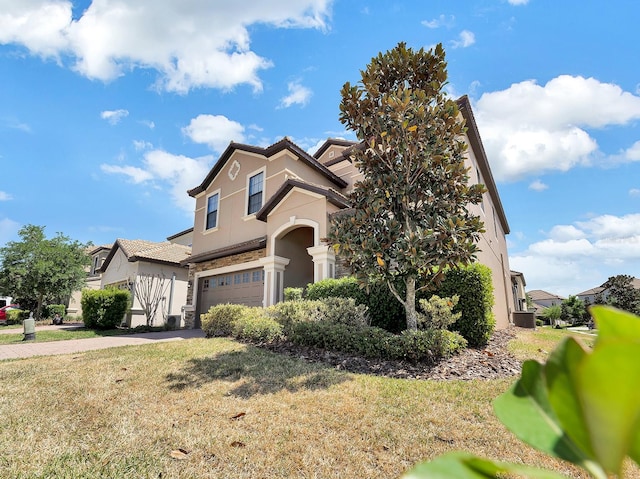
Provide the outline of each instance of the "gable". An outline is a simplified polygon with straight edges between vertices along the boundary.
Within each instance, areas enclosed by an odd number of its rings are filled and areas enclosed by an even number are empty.
[[[346,185],[344,181],[307,153],[288,139],[288,137],[266,148],[256,147],[232,142],[230,144],[200,185],[188,191],[189,196],[195,197],[206,191],[211,184],[227,165],[236,152],[242,152],[248,155],[256,155],[264,159],[271,159],[287,153],[300,160],[310,169],[319,173],[338,187],[342,188]]]

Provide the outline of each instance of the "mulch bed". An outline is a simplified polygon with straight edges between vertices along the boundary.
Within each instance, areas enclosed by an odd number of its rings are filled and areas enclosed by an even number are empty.
[[[402,361],[395,361],[371,359],[313,348],[302,347],[289,343],[274,344],[267,346],[271,351],[312,362],[326,364],[337,369],[355,373],[376,375],[393,378],[431,380],[463,380],[504,378],[517,376],[520,372],[522,363],[513,356],[507,349],[508,342],[515,337],[515,332],[511,327],[503,330],[495,331],[485,348],[468,348],[460,354],[434,364],[413,363]]]

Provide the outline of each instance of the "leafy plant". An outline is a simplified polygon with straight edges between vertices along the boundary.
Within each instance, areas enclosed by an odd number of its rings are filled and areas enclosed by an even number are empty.
[[[518,438],[539,450],[582,467],[594,478],[606,479],[610,473],[622,478],[624,461],[627,456],[640,466],[640,361],[640,317],[610,307],[594,306],[591,311],[600,332],[592,350],[588,351],[573,337],[566,337],[551,354],[545,364],[532,360],[524,362],[520,378],[509,390],[494,401],[495,414]],[[551,471],[505,462],[496,462],[460,452],[455,452],[419,465],[404,475],[404,479],[435,478],[503,478],[505,473],[538,478],[558,478],[563,476]]]
[[[122,290],[114,288],[108,288],[103,290],[92,290],[86,289],[82,291],[82,296],[81,303],[83,311],[83,318],[86,328],[103,330],[112,329],[121,324],[129,305],[131,295],[128,290]]]
[[[420,298],[419,303],[424,314],[418,316],[418,325],[420,329],[446,329],[452,324],[456,322],[462,315],[462,313],[453,313],[452,310],[458,304],[459,298],[457,295],[450,297],[442,298],[437,295],[433,295],[428,300]]]

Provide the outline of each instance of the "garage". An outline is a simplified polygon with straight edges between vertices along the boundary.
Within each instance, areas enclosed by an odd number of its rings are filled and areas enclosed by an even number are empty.
[[[249,306],[262,306],[264,293],[264,270],[261,268],[253,269],[218,275],[211,276],[200,278],[199,283],[199,298],[200,311],[203,313],[207,312],[212,305],[228,303],[241,304]]]

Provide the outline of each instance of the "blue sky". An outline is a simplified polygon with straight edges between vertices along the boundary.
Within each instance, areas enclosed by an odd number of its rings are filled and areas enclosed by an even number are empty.
[[[328,137],[356,138],[338,122],[340,90],[345,81],[355,82],[372,57],[404,40],[413,49],[443,43],[447,56],[451,96],[469,95],[511,229],[508,237],[511,268],[525,273],[528,289],[542,289],[565,296],[599,285],[614,274],[640,275],[640,80],[637,27],[639,1],[470,0],[466,1],[255,0],[242,2],[191,0],[75,0],[0,0],[0,245],[17,238],[17,231],[25,224],[43,225],[49,237],[60,231],[78,241],[105,244],[120,238],[159,241],[192,225],[193,201],[185,191],[199,184],[230,141],[266,146],[288,136],[311,153]]]

